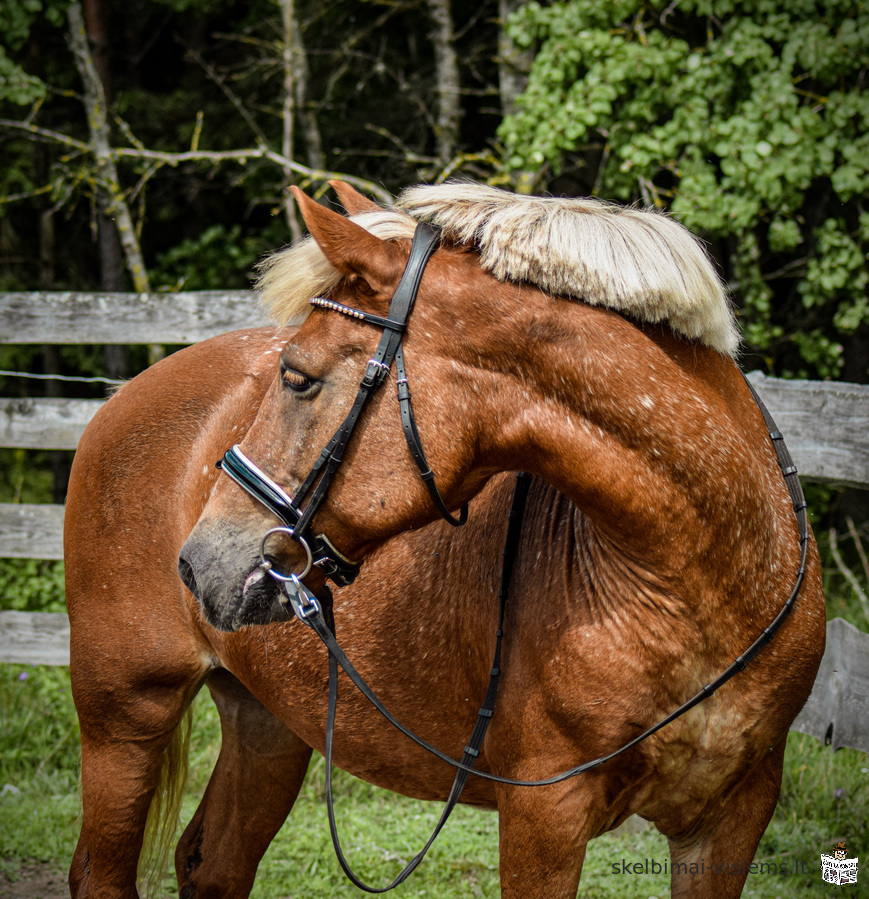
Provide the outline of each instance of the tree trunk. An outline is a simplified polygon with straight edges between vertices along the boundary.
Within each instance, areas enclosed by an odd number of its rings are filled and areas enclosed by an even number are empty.
[[[105,90],[91,52],[80,3],[74,0],[69,7],[69,42],[84,88],[83,99],[87,116],[91,147],[95,158],[98,184],[98,199],[101,215],[113,222],[122,249],[126,267],[137,293],[150,293],[150,285],[137,234],[118,174],[111,145],[107,113],[107,100]],[[154,363],[164,356],[163,348],[152,344],[149,348],[149,362]]]
[[[288,160],[294,159],[295,147],[296,54],[295,29],[296,31],[295,0],[279,0],[281,13],[282,31],[283,98],[282,107],[282,157]],[[293,173],[284,167],[283,190],[283,202],[285,218],[293,241],[299,240],[303,232],[295,206],[288,188],[293,182]]]
[[[432,36],[435,51],[436,71],[437,121],[435,130],[436,144],[436,153],[440,166],[445,168],[457,154],[460,141],[461,104],[460,81],[457,56],[454,44],[454,32],[449,0],[427,0],[430,15],[435,26]]]
[[[307,55],[298,21],[294,18],[292,25],[294,70],[296,105],[304,133],[308,165],[311,169],[322,170],[326,169],[326,159],[323,149],[322,138],[316,116],[310,102],[309,92],[310,72]]]
[[[82,17],[81,5],[76,0],[69,7],[70,43],[84,87],[84,99],[92,148],[96,161],[98,178],[105,193],[103,212],[114,221],[125,257],[126,266],[137,292],[150,292],[150,287],[132,217],[120,183],[110,143],[110,132],[108,124],[105,93],[91,55]]]

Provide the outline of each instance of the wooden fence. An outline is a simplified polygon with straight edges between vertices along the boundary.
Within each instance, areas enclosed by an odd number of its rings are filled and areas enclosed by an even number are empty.
[[[227,331],[263,323],[252,292],[191,292],[170,294],[0,293],[0,344],[190,344]],[[803,479],[869,489],[869,386],[832,382],[784,381],[754,373],[750,377],[781,428]],[[838,748],[847,746],[869,751],[869,637],[841,619],[828,622],[827,649],[811,698],[792,727]],[[102,401],[37,398],[0,400],[0,446],[33,449],[73,449]],[[69,626],[65,614],[0,612],[0,662],[68,665]],[[0,504],[0,557],[62,559],[63,507],[55,505]]]

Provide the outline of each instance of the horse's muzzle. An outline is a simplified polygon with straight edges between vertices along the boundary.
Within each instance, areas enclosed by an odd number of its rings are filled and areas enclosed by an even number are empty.
[[[233,632],[244,626],[262,624],[288,620],[293,612],[287,608],[279,583],[262,567],[256,542],[245,540],[245,535],[237,532],[229,533],[230,528],[223,524],[208,522],[197,525],[179,553],[178,570],[181,580],[199,602],[208,623],[218,630]]]

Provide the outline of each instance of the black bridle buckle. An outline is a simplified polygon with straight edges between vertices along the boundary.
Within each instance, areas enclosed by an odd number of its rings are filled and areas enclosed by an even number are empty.
[[[390,366],[383,363],[375,359],[370,359],[367,364],[366,370],[360,386],[370,389],[379,387],[385,380],[389,372]]]

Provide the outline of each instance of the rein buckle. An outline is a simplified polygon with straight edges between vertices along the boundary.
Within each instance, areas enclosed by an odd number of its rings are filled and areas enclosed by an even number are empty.
[[[312,626],[310,619],[320,614],[322,610],[319,602],[312,592],[302,584],[298,576],[294,574],[281,582],[286,597],[280,600],[285,605],[288,600],[297,618],[308,626]]]

